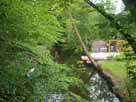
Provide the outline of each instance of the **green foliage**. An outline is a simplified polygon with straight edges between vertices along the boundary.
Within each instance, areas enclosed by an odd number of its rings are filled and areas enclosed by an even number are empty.
[[[50,41],[53,42],[59,40],[61,35],[60,33],[62,30],[57,20],[50,10],[49,12],[49,7],[48,2],[44,1],[31,1],[15,0],[14,2],[9,0],[4,0],[0,2],[3,6],[4,5],[1,9],[0,14],[1,14],[0,19],[0,24],[1,22],[0,29],[1,38],[8,40],[10,39],[16,41],[35,41],[46,42],[46,43]],[[47,39],[47,41],[44,40]]]
[[[94,9],[89,7],[84,1],[80,0],[79,2],[74,3],[69,7],[75,22],[78,28],[80,34],[87,47],[90,48],[91,46],[92,41],[96,40],[97,39],[102,39],[106,40],[108,39],[112,39],[112,38],[117,32],[106,19],[101,15]],[[81,47],[80,43],[77,38],[73,29],[71,22],[68,16],[67,15],[68,12],[66,11],[63,12],[65,13],[61,15],[61,18],[59,15],[59,22],[60,20],[62,27],[63,25],[65,29],[65,33],[63,35],[64,39],[65,39],[61,46],[59,50],[63,56],[64,57],[75,56],[78,55],[79,57],[82,52],[83,54],[83,51]]]
[[[1,0],[0,3],[0,63],[0,101],[3,102],[45,102],[46,97],[55,94],[60,94],[64,95],[65,101],[68,102],[85,102],[85,100],[78,95],[72,92],[69,88],[72,86],[80,86],[81,90],[84,92],[81,86],[85,87],[83,81],[79,79],[79,75],[77,73],[75,69],[71,68],[66,65],[56,63],[50,53],[50,49],[52,48],[52,45],[56,44],[61,54],[72,61],[70,56],[78,55],[79,57],[82,52],[83,54],[81,47],[77,38],[75,37],[73,29],[70,21],[66,14],[66,8],[70,8],[72,14],[83,39],[88,47],[90,47],[90,43],[95,39],[110,39],[114,36],[117,31],[113,28],[109,22],[95,10],[91,8],[81,0],[19,0]],[[131,34],[135,39],[135,23],[132,21],[136,21],[133,16],[135,12],[131,12],[132,14],[126,11],[116,17],[116,21],[121,25],[125,32]],[[135,70],[134,67],[130,69],[128,66],[128,72],[133,72],[134,75],[130,75],[131,80],[135,78]],[[130,64],[135,63],[135,60],[130,60],[129,58]],[[133,8],[128,9],[133,11]],[[133,19],[126,20],[132,17]]]
[[[73,96],[69,96],[69,86],[83,84],[83,82],[77,77],[76,77],[71,68],[67,67],[66,65],[62,65],[54,63],[49,54],[47,50],[46,51],[42,50],[45,46],[34,47],[32,50],[32,48],[28,50],[14,46],[11,47],[6,45],[7,47],[3,49],[3,52],[1,56],[1,60],[2,64],[0,66],[0,75],[1,79],[0,84],[1,96],[0,98],[1,102],[9,101],[10,102],[44,102],[46,96],[56,93],[68,94],[67,96],[71,99],[78,100],[79,96],[73,94]],[[29,71],[33,68],[35,68],[34,72],[30,73],[30,76],[28,76]],[[39,51],[37,51],[37,48],[39,48]],[[7,56],[9,58],[4,58]],[[3,46],[4,42],[3,44],[0,46]],[[40,55],[42,52],[42,56]]]
[[[69,86],[83,84],[83,83],[73,72],[73,70],[65,65],[58,64],[52,60],[52,56],[50,54],[50,49],[53,44],[63,40],[62,37],[63,28],[60,24],[55,15],[56,12],[60,12],[61,10],[53,12],[54,7],[59,7],[59,1],[57,0],[52,1],[32,0],[1,0],[0,3],[0,40],[1,38],[0,45],[1,50],[0,53],[0,79],[1,77],[0,84],[0,95],[1,93],[0,100],[2,102],[45,102],[46,96],[56,93],[67,94],[70,100],[75,100],[72,102],[80,102],[77,100],[84,101],[81,97],[69,91]]]

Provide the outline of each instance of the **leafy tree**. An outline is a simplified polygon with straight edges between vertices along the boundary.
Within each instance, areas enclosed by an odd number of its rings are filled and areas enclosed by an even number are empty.
[[[94,39],[102,39],[106,40],[108,39],[112,39],[113,37],[117,32],[117,30],[110,26],[110,22],[108,21],[99,13],[93,8],[89,8],[91,7],[84,2],[85,1],[80,0],[80,1],[73,3],[69,6],[71,12],[73,16],[75,22],[83,40],[89,49],[91,46],[91,44]],[[68,16],[68,14],[66,10],[64,10],[62,15],[58,17],[58,18],[65,30],[65,34],[64,32],[63,36],[65,40],[65,41],[58,45],[60,46],[59,48],[57,47],[59,51],[57,52],[61,53],[62,57],[66,59],[68,56],[72,56],[71,57],[75,55],[83,53],[81,46],[78,39],[77,38],[74,33],[75,33],[72,26],[71,22]],[[75,56],[74,58],[70,58],[75,60]],[[81,55],[77,55],[79,56]]]
[[[53,9],[60,6],[59,0],[50,1],[34,0],[1,0],[0,3],[0,40],[1,38],[0,45],[1,50],[0,53],[0,59],[1,63],[0,68],[0,95],[1,93],[0,100],[2,102],[45,102],[46,96],[51,95],[56,93],[59,94],[66,94],[68,99],[65,100],[73,100],[74,102],[79,100],[84,101],[81,97],[69,91],[69,86],[73,85],[84,84],[73,71],[73,70],[65,65],[56,64],[52,59],[52,57],[50,54],[50,49],[54,43],[63,40],[62,37],[63,28],[58,21],[55,13],[61,11],[59,7],[54,13]]]
[[[136,45],[135,47],[136,43],[136,39],[135,41],[136,36],[135,31],[136,33],[135,28],[135,11],[134,13],[135,7],[135,1],[131,0],[130,1],[128,0],[123,0],[125,3],[126,7],[125,11],[124,11],[120,14],[115,16],[108,14],[104,9],[103,7],[103,9],[98,5],[93,3],[93,2],[86,0],[88,3],[90,5],[103,15],[104,17],[108,19],[119,32],[122,32],[120,33],[124,36],[124,40],[125,38],[128,42],[130,46],[131,45],[133,49],[133,52],[127,45],[127,51],[125,52],[127,61],[126,60],[127,64],[127,68],[128,76],[130,81],[130,85],[128,89],[128,91],[130,95],[130,101],[135,102],[135,94],[134,90],[136,89],[134,85],[136,81],[135,78],[136,73],[135,70],[136,68],[134,62],[135,64]]]

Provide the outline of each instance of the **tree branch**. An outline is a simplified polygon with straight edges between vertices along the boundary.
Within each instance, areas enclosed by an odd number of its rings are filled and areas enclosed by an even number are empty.
[[[134,0],[122,0],[126,6],[136,3],[136,1]]]
[[[121,33],[131,46],[134,52],[136,53],[136,40],[129,34],[125,33],[125,31],[124,31],[122,26],[119,24],[117,24],[119,23],[115,21],[114,17],[113,17],[107,13],[102,9],[99,8],[99,7],[89,0],[85,0],[85,2],[86,2],[92,7],[95,9],[108,20],[112,23],[110,24],[113,24],[116,29]]]
[[[108,14],[103,10],[97,6],[92,2],[89,0],[85,0],[88,4],[94,8],[106,18],[110,21],[113,21],[115,19],[110,15]]]

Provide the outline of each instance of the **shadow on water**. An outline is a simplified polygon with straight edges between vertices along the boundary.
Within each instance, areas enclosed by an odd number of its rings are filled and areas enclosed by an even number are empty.
[[[93,74],[89,81],[90,83],[88,87],[88,89],[90,93],[89,95],[91,100],[90,102],[120,102],[118,98],[110,91],[106,83],[100,76],[98,73],[94,73],[96,74]]]
[[[70,90],[75,93],[83,97],[89,101],[86,102],[120,102],[120,101],[117,96],[113,93],[108,84],[105,80],[105,79],[100,76],[102,75],[97,74],[99,73],[95,71],[94,68],[90,67],[91,66],[86,66],[86,70],[88,73],[88,75],[83,75],[83,73],[81,74],[82,78],[85,82],[87,84],[86,87],[86,93],[87,93],[86,95],[81,93],[80,88],[76,87],[72,87]],[[48,100],[44,101],[47,102],[68,102],[66,101],[65,101],[65,97],[67,96],[60,94],[53,94],[48,97]]]

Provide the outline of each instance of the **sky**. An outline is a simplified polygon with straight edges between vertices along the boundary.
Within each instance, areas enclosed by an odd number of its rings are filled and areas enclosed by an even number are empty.
[[[124,10],[125,6],[123,2],[121,1],[123,0],[111,0],[112,4],[113,2],[114,10],[114,14],[118,14],[122,12]],[[106,2],[106,0],[89,0],[96,4],[97,3]]]
[[[115,14],[117,14],[123,11],[125,7],[124,2],[123,4],[122,0],[113,0],[113,2],[116,8],[115,11],[116,11]]]

